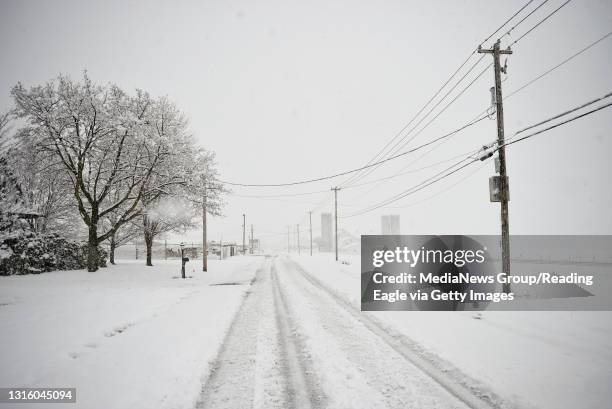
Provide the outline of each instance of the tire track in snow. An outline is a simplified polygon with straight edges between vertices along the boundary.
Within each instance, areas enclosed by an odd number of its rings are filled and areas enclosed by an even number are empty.
[[[258,270],[254,280],[231,324],[228,332],[223,342],[217,359],[211,366],[210,375],[204,384],[200,398],[196,405],[197,409],[208,408],[230,408],[243,409],[252,408],[252,401],[254,389],[254,380],[256,348],[257,328],[258,321],[257,298],[254,289],[257,285]]]
[[[306,352],[296,330],[295,318],[289,310],[287,300],[279,285],[278,273],[274,261],[271,274],[273,287],[274,300],[279,336],[282,346],[282,351],[286,361],[285,372],[290,408],[303,409],[316,409],[326,407],[326,398],[322,391],[318,380],[315,376],[309,356]]]
[[[324,397],[321,393],[316,393],[316,384],[295,334],[294,325],[284,297],[280,292],[277,282],[275,268],[267,258],[263,265],[258,271],[249,291],[238,311],[230,327],[209,377],[203,387],[201,396],[196,408],[222,408],[226,409],[243,408],[274,408],[317,409],[323,407]]]
[[[292,270],[298,274],[288,274],[292,280],[301,279],[301,283],[295,282],[296,286],[308,292],[312,301],[319,300],[315,305],[319,306],[318,310],[319,314],[330,316],[330,311],[334,309],[334,306],[350,316],[379,339],[381,348],[388,347],[417,370],[431,379],[442,389],[454,397],[464,405],[472,409],[499,408],[516,408],[515,404],[505,401],[493,393],[478,386],[471,385],[471,380],[466,377],[461,377],[456,374],[450,374],[443,368],[438,367],[421,354],[418,347],[398,333],[390,333],[390,330],[373,317],[363,313],[346,300],[325,286],[318,280],[292,260],[283,260],[288,271]],[[343,325],[341,321],[336,324],[328,324],[326,329],[338,336],[337,326]],[[351,346],[355,352],[364,347],[359,343],[355,343]],[[354,324],[348,326],[344,325],[343,330],[355,329],[358,325]],[[365,356],[357,361],[366,363],[369,358]]]

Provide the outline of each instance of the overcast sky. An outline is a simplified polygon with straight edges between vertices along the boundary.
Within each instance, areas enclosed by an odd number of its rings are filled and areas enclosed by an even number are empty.
[[[64,72],[77,79],[85,68],[96,83],[113,82],[128,90],[139,88],[171,98],[191,119],[191,129],[203,146],[216,152],[222,179],[245,183],[280,183],[323,176],[363,165],[400,130],[477,45],[526,2],[520,1],[131,1],[48,1],[0,0],[0,40],[2,55],[0,82],[0,108],[10,107],[9,89],[19,81],[36,86]],[[612,140],[612,111],[606,110],[508,148],[508,173],[510,177],[510,231],[514,234],[612,234],[612,192],[610,188]],[[380,233],[380,214],[401,214],[402,234],[497,234],[499,230],[499,204],[489,202],[488,179],[494,172],[492,161],[479,168],[480,163],[385,208],[358,217],[341,219],[340,226],[356,234]],[[507,94],[612,30],[612,1],[574,0],[517,44],[508,60],[508,73],[502,86]],[[612,36],[505,102],[506,134],[612,91]],[[331,186],[345,180],[340,179],[291,188],[234,188],[234,193],[243,196],[288,194],[326,190],[314,195],[267,198],[228,196],[225,217],[210,221],[210,239],[241,240],[242,212],[268,247],[284,245],[287,226],[301,223],[305,233],[308,211],[314,209],[314,228],[319,229],[320,211],[332,211]],[[458,134],[423,157],[415,153],[380,168],[359,183],[392,175],[404,167],[417,168],[440,162],[495,140],[496,122],[488,119]],[[494,84],[492,68],[411,143],[413,147],[462,126],[490,104],[489,88]],[[347,215],[394,195],[443,169],[447,163],[385,181],[339,191],[340,214]],[[502,41],[504,47],[563,2],[551,0]],[[492,59],[488,54],[474,72],[479,73]],[[184,237],[198,241],[201,233],[191,232]]]

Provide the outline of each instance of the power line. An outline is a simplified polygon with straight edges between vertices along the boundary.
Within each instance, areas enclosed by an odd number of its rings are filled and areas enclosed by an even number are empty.
[[[521,86],[513,91],[504,96],[503,99],[505,101],[533,84],[579,56],[609,37],[612,36],[612,30],[606,34],[600,37],[581,49],[557,64],[536,77]],[[487,112],[488,108],[486,108],[473,118],[475,119],[479,117]]]
[[[490,64],[484,69],[452,100],[426,124],[410,139],[396,149],[395,152],[403,148],[417,136],[425,130],[436,119],[444,112],[468,89],[490,68],[492,64]],[[469,126],[473,125],[487,118],[489,115],[485,115],[479,118],[476,118],[468,123],[468,127]],[[362,179],[372,173],[376,169],[372,169],[360,178]],[[403,169],[394,175],[394,176],[398,176]],[[460,129],[465,129],[467,126],[465,126]],[[456,131],[451,134],[457,133]],[[437,139],[440,140],[441,138]]]
[[[446,106],[423,127],[417,133],[412,139],[417,136],[423,131],[436,119],[444,112],[477,81],[479,79],[483,76],[492,65],[493,64],[489,64],[463,89],[461,90],[459,94],[454,97]],[[470,123],[470,125],[477,123],[485,119],[487,117],[482,117],[475,120]],[[406,141],[405,143],[401,145],[398,149],[399,150],[405,147],[410,141]]]
[[[369,207],[353,214],[343,217],[346,218],[358,216],[373,211],[402,199],[419,191],[429,186],[458,172],[479,160],[474,158],[470,161],[457,168],[456,166],[470,158],[465,158],[446,169],[414,186],[390,198]],[[611,106],[612,102],[576,116],[520,138],[511,140],[495,148],[493,152],[497,151],[502,147],[511,145],[515,143],[523,141],[534,136],[538,135],[592,114]],[[581,105],[547,120],[539,122],[536,126],[568,114],[596,102],[606,98],[612,95],[612,92],[605,96]],[[515,135],[533,127],[531,126],[515,133]]]
[[[389,153],[384,153],[387,149],[417,118],[452,80],[468,62],[476,52],[474,49],[468,56],[451,75],[410,120],[409,122],[402,127],[402,129],[391,138],[375,156],[370,159],[366,164],[369,164],[373,161],[388,154]],[[354,176],[341,183],[340,186],[345,186],[352,181],[357,175]],[[455,87],[473,70],[474,66],[456,83]],[[390,149],[392,150],[397,145],[395,145]],[[445,98],[443,97],[440,102]]]
[[[263,198],[271,198],[290,197],[305,196],[319,194],[328,192],[328,190],[318,190],[314,191],[299,193],[286,194],[264,195],[245,195],[234,193],[228,193],[228,195],[237,197],[246,198],[254,198],[258,199]]]
[[[357,173],[377,166],[415,151],[434,142],[429,142],[413,149],[372,163],[372,159],[365,165],[359,168],[327,176],[286,183],[262,184],[253,184],[239,183],[219,180],[223,183],[234,186],[253,187],[276,187],[291,186],[322,181],[350,174],[356,174],[340,185],[345,187],[349,182],[361,179]],[[473,85],[476,80],[482,76],[490,66],[490,65],[475,78],[448,104],[414,136],[409,140],[401,145],[400,148],[396,148],[408,135],[406,135],[392,147],[390,152],[394,153],[405,146],[433,122],[437,118],[469,88]],[[433,100],[467,63],[471,57],[475,53],[475,49],[468,57],[425,105],[417,113],[405,127],[390,141],[383,148],[373,159],[379,157],[382,152],[404,131]],[[482,59],[481,57],[460,79],[417,124],[413,127],[409,133],[413,131],[458,85],[478,64]],[[529,1],[503,24],[486,39],[491,37],[510,21],[532,2]],[[564,4],[527,32],[521,38],[533,30],[571,0],[567,0]],[[361,177],[362,178],[370,174],[373,170]],[[382,154],[383,158],[390,153]]]
[[[397,177],[427,169],[437,166],[441,164],[447,163],[453,160],[464,157],[473,155],[483,148],[479,148],[475,150],[471,150],[437,162],[417,168],[413,168],[406,171],[377,179],[346,187],[345,189],[348,189],[360,187],[383,181],[389,180]],[[368,190],[370,191],[374,189]]]
[[[423,189],[453,174],[458,172],[472,164],[479,161],[478,159],[466,158],[457,162],[450,167],[416,185],[415,185],[392,197],[369,207],[363,210],[344,217],[347,218],[358,216],[373,211],[402,199]],[[455,167],[468,159],[472,159],[472,160],[455,169]]]
[[[521,12],[533,2],[535,0],[530,0],[517,11],[492,33],[484,40],[481,43],[481,45],[486,42],[491,38],[505,26]],[[549,0],[545,0],[544,2],[548,1]],[[520,21],[522,22],[524,19]],[[521,23],[519,21],[519,23],[517,25]]]
[[[512,27],[501,37],[498,40],[507,35],[510,35],[510,33],[527,19],[544,5],[550,0],[544,0],[544,1],[517,23]]]
[[[475,54],[477,49],[474,49],[468,56],[423,106],[419,110],[402,129],[391,138],[376,155],[369,160],[366,164],[367,165],[376,160],[380,157],[384,157],[390,153],[383,153],[414,121],[453,79],[469,61],[471,57]],[[534,1],[530,0],[511,16],[485,39],[483,43],[487,41],[497,33],[527,7]],[[442,97],[436,106],[440,104],[457,85],[474,69],[477,64],[474,64],[446,95]],[[340,185],[346,187],[350,183],[359,178],[359,172],[341,183]],[[421,122],[431,113],[432,109],[421,119]],[[410,132],[401,139],[401,140],[405,139]],[[392,151],[397,144],[396,145],[389,151]]]
[[[431,149],[408,164],[392,175],[359,184],[349,186],[346,188],[351,188],[376,183],[374,186],[357,196],[352,198],[352,200],[358,200],[375,190],[383,184],[383,182],[420,170],[425,169],[460,158],[473,155],[483,148],[463,152],[448,159],[437,162],[432,165],[429,165],[418,168],[405,171],[410,165],[415,163],[432,152],[440,147],[445,143],[449,141],[449,139],[445,139]],[[487,118],[486,114],[482,119]]]
[[[531,125],[516,132],[515,132],[514,136],[524,132],[559,118],[579,110],[593,104],[608,98],[612,96],[612,92],[610,92],[605,95],[585,103],[581,105],[571,109],[547,119],[535,124]]]
[[[550,13],[536,24],[530,29],[526,32],[521,35],[518,39],[513,42],[510,46],[512,46],[517,43],[523,38],[529,34],[555,14],[562,8],[570,2],[572,0],[567,0],[557,8]]]
[[[591,110],[566,120],[533,133],[527,135],[517,139],[513,139],[501,146],[508,146],[513,144],[519,142],[523,141],[532,137],[546,132],[556,128],[587,116],[597,112],[606,108],[612,106],[612,102],[609,103]],[[500,146],[495,149],[495,151],[502,147]]]
[[[460,132],[462,130],[479,122],[485,118],[479,118],[478,120],[472,121],[464,125],[459,128],[439,137],[424,143],[411,149],[387,158],[371,164],[354,169],[337,173],[332,175],[298,181],[284,183],[270,184],[248,184],[217,180],[221,183],[234,186],[253,187],[278,187],[298,185],[316,182],[331,179],[356,172],[391,161],[417,151],[438,141]]]
[[[399,206],[399,208],[405,208],[414,206],[428,201],[438,196],[451,190],[469,178],[473,176],[477,173],[486,165],[487,165],[487,161],[482,161],[484,162],[473,171],[467,174],[463,177],[458,180],[454,183],[439,191],[433,195],[418,201],[410,203],[406,205]]]
[[[425,198],[405,205],[401,205],[393,208],[402,209],[415,206],[422,203],[427,202],[434,198],[439,196],[451,190],[480,171],[488,162],[483,160],[483,163],[474,170],[450,185],[432,195]],[[350,218],[358,216],[365,213],[359,214],[354,214],[346,216],[341,216],[341,218]],[[387,206],[383,206],[386,208],[392,208]]]
[[[598,44],[612,35],[612,30],[606,34],[598,39],[594,41],[585,47],[546,71],[517,89],[513,91],[503,98],[504,100],[512,96],[521,91],[525,88],[531,85],[552,72],[564,65],[593,47]]]
[[[435,106],[430,109],[413,128],[392,147],[386,155],[395,153],[404,147],[413,140],[451,105],[486,71],[486,69],[476,78],[440,112],[431,120],[415,135],[396,149],[396,147],[412,133],[416,128],[450,93],[455,88],[460,84],[482,59],[484,55],[464,75],[438,102]],[[483,41],[483,43],[487,41],[521,12],[533,2],[529,1],[509,18],[497,29]],[[341,183],[342,186],[347,187],[356,180],[362,179],[375,171],[377,167],[369,169],[365,174],[356,173],[351,178]],[[507,34],[518,26],[536,11],[545,4],[549,0],[545,0],[540,5],[521,20],[510,29]],[[391,142],[396,139],[398,135],[391,140],[385,146],[372,160],[379,156],[381,152],[385,150]],[[563,6],[561,6],[542,21],[539,22],[536,26],[541,24],[553,14]],[[473,53],[468,58],[453,75],[454,76],[467,62]],[[437,95],[450,81],[451,77],[436,94]],[[433,99],[432,97],[416,116],[423,111],[423,108],[428,105]],[[407,128],[405,126],[401,132]],[[532,31],[535,27],[529,30]],[[411,122],[415,119],[414,117]]]
[[[492,64],[489,64],[465,87],[447,104],[426,124],[411,138],[398,146],[416,127],[412,128],[410,132],[401,139],[395,144],[389,153],[394,154],[403,148],[411,142],[426,129],[460,97],[479,79],[480,79]],[[464,126],[460,129],[464,129],[467,127],[475,124],[486,118],[486,117],[479,118],[469,122],[467,126]],[[354,180],[359,180],[365,178],[377,168],[374,168]],[[432,111],[431,109],[428,113],[417,125],[418,126]],[[482,60],[483,57],[477,61],[479,62]],[[456,132],[450,133],[455,135]],[[349,187],[352,185],[344,186],[345,187]]]
[[[544,72],[508,94],[503,98],[505,100],[515,95],[551,73],[578,57],[598,44],[612,36],[612,31],[610,31],[589,44]],[[401,174],[397,174],[390,177],[385,177],[377,180],[356,185],[347,186],[346,188],[358,187],[370,184],[379,181],[392,179],[393,177],[403,175]],[[328,191],[319,190],[321,191],[309,192],[302,194],[304,195],[311,194],[324,193]],[[298,193],[299,194],[274,195],[279,197],[303,195]],[[449,136],[457,132],[465,127],[465,124],[464,126],[452,132],[444,135]],[[485,110],[475,118],[477,119],[487,111]],[[433,141],[443,139],[444,136]],[[430,145],[429,141],[425,146]],[[377,163],[371,164],[373,167]],[[244,185],[248,187],[252,185]],[[467,124],[471,124],[472,121]]]

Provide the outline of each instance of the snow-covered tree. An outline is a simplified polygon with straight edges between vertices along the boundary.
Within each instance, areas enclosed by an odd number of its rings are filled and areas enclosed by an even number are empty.
[[[154,100],[145,92],[137,90],[135,95],[129,95],[114,85],[98,86],[85,75],[81,81],[74,81],[64,75],[44,85],[27,88],[19,84],[12,89],[17,114],[28,122],[27,132],[21,134],[43,161],[39,162],[53,167],[54,177],[45,182],[54,184],[48,190],[36,188],[36,192],[44,195],[35,203],[51,203],[55,196],[44,196],[45,192],[57,193],[56,185],[66,188],[70,192],[71,200],[87,228],[88,252],[88,271],[94,271],[98,269],[99,244],[108,240],[116,246],[121,238],[130,236],[134,231],[121,227],[135,223],[141,216],[150,265],[151,248],[154,237],[163,232],[190,227],[202,197],[202,181],[207,180],[213,188],[214,160],[211,154],[195,145],[193,138],[187,131],[187,122],[183,114],[165,98]],[[209,212],[214,214],[219,212],[222,187],[218,187],[209,192]],[[179,215],[168,210],[168,198],[172,198],[175,205],[182,202],[192,204],[182,208]]]
[[[109,261],[111,264],[115,264],[115,253],[116,249],[132,241],[137,237],[142,236],[142,225],[140,224],[138,218],[122,225],[117,229],[114,232],[108,239],[109,251]],[[102,224],[107,231],[111,226],[115,225],[122,212],[118,211],[110,214],[102,220]]]
[[[11,89],[17,108],[17,113],[28,121],[33,131],[31,135],[43,151],[53,153],[69,177],[71,190],[79,213],[88,230],[88,271],[97,271],[99,254],[98,245],[109,238],[123,225],[141,215],[140,204],[145,184],[159,165],[167,147],[162,141],[145,134],[144,130],[153,101],[146,92],[138,91],[132,97],[114,85],[100,86],[93,84],[85,73],[81,82],[76,82],[65,76],[61,76],[45,85],[26,88],[20,84]],[[105,216],[122,209],[115,223],[99,232],[100,222]],[[110,202],[111,192],[118,192],[117,202]]]
[[[176,106],[165,98],[161,98],[156,101],[151,120],[147,125],[147,129],[152,135],[165,141],[168,145],[168,154],[162,165],[158,167],[145,184],[142,198],[143,216],[142,220],[144,239],[146,250],[146,265],[152,266],[152,247],[154,239],[160,234],[172,231],[182,231],[195,226],[195,217],[194,208],[190,205],[189,198],[193,177],[200,164],[197,160],[198,151],[192,137],[188,132],[186,119]]]
[[[0,114],[0,231],[5,231],[12,228],[14,224],[19,221],[19,214],[24,212],[24,194],[16,174],[9,160],[10,155],[9,150],[14,142],[11,139],[10,130],[11,112]]]
[[[77,210],[71,195],[69,176],[58,159],[52,153],[39,149],[34,138],[27,134],[33,130],[26,127],[19,130],[14,136],[14,142],[6,152],[6,158],[23,192],[23,206],[39,217],[27,219],[31,231],[39,233],[46,233],[61,232],[64,237],[69,236],[74,237],[78,236],[84,226],[82,222],[74,219],[74,214]]]

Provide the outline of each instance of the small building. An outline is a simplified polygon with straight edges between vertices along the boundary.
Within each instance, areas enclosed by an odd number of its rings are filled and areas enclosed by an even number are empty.
[[[220,257],[223,259],[234,256],[238,254],[238,246],[234,243],[222,243],[214,241],[210,241],[208,244],[208,249],[209,257],[213,256]],[[222,256],[220,255],[222,251]]]

